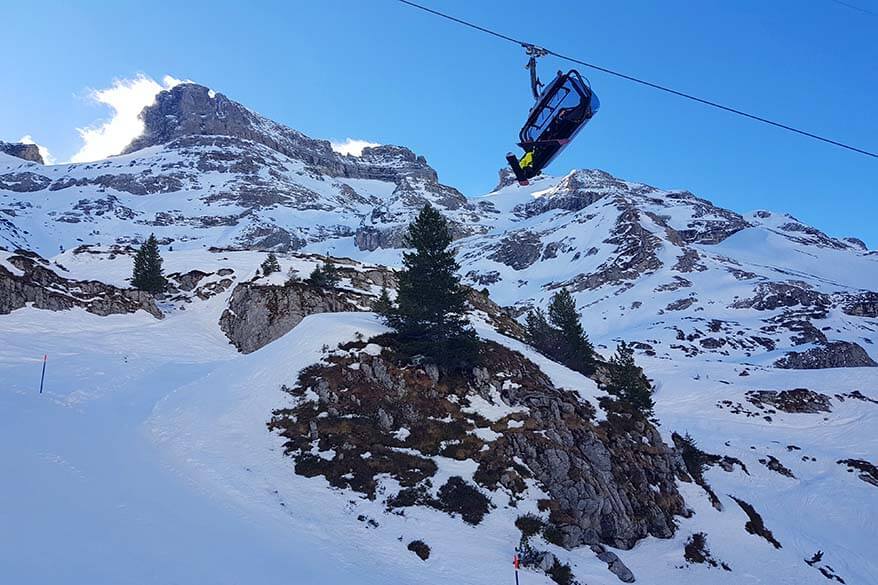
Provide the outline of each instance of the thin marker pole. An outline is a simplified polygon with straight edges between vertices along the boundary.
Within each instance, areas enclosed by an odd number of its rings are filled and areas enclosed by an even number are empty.
[[[44,358],[42,368],[40,387],[39,393],[42,394],[43,392],[43,388],[46,368],[47,358],[47,354],[44,354]]]

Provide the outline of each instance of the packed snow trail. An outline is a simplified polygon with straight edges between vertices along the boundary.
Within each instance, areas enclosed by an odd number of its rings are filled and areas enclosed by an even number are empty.
[[[237,354],[215,325],[216,311],[225,301],[216,298],[158,321],[145,314],[99,317],[78,310],[56,313],[25,308],[3,317],[3,344],[0,353],[0,412],[7,413],[0,429],[0,453],[9,479],[0,487],[0,524],[16,529],[0,531],[0,566],[5,580],[25,585],[52,582],[113,585],[155,583],[358,583],[433,583],[445,579],[476,585],[494,583],[496,574],[507,569],[509,552],[519,536],[509,517],[491,514],[478,530],[436,510],[416,510],[408,518],[384,514],[384,506],[329,487],[324,481],[295,476],[292,460],[282,455],[281,439],[265,428],[272,411],[289,401],[279,386],[295,384],[298,370],[320,359],[324,344],[331,348],[360,332],[369,337],[385,330],[372,315],[343,313],[310,316],[288,335],[250,355]],[[425,563],[404,548],[408,542],[419,538],[429,541],[434,556]],[[42,353],[50,354],[44,395],[37,394]],[[379,521],[380,531],[356,518],[361,515]],[[527,583],[550,583],[545,576],[533,574]],[[479,546],[466,545],[470,538],[478,538]]]
[[[337,542],[328,547],[317,523],[307,532],[294,531],[276,512],[262,514],[221,497],[213,497],[213,489],[192,482],[185,463],[176,468],[154,437],[158,423],[149,419],[157,402],[193,380],[201,379],[216,369],[247,371],[240,358],[218,334],[213,344],[197,345],[200,334],[172,318],[160,323],[147,316],[99,317],[81,312],[55,313],[26,309],[4,318],[0,411],[7,414],[0,429],[0,451],[6,475],[0,500],[0,525],[16,529],[0,531],[0,563],[5,581],[22,584],[55,582],[99,584],[188,583],[289,583],[372,582],[403,581],[409,576],[376,570],[374,560]],[[215,396],[198,395],[198,411],[211,422],[210,410],[222,407],[223,386],[210,384]],[[45,394],[37,395],[40,361],[26,358],[40,350],[51,354]],[[264,424],[252,431],[267,441],[271,439],[264,426],[271,409],[258,413]],[[276,393],[261,402],[276,407],[284,397],[275,386]],[[327,342],[337,333],[343,340],[353,333],[342,328],[325,333]],[[239,461],[224,456],[229,466],[246,465],[248,457]],[[279,376],[288,371],[280,360],[273,363]],[[331,553],[334,548],[343,553],[345,562]],[[183,429],[178,430],[193,440],[202,440]],[[306,353],[300,359],[314,361]]]

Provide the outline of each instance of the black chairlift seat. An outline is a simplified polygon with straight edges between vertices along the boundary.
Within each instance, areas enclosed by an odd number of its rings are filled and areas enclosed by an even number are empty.
[[[518,145],[526,152],[520,160],[510,153],[507,158],[520,184],[526,184],[529,179],[539,174],[574,138],[583,127],[587,124],[599,109],[599,100],[590,87],[575,69],[566,73],[558,72],[557,76],[540,94],[519,134],[520,141]]]

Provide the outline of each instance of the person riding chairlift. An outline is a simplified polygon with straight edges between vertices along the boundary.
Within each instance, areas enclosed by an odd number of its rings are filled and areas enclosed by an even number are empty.
[[[599,105],[597,97],[575,69],[565,73],[559,71],[555,79],[540,92],[543,85],[536,75],[536,58],[547,54],[546,50],[530,45],[524,45],[530,57],[527,67],[531,75],[531,89],[536,102],[519,134],[519,145],[525,152],[520,158],[512,153],[507,153],[506,158],[520,185],[527,185],[530,179],[539,175],[542,171],[569,143],[597,112]]]

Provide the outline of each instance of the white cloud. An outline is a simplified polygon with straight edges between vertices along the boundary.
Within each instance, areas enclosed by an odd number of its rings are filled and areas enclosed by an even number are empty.
[[[358,139],[347,138],[344,142],[331,141],[331,146],[333,150],[341,154],[346,155],[361,156],[363,148],[380,146],[380,144]]]
[[[115,80],[110,88],[89,91],[89,96],[93,101],[111,107],[112,115],[110,119],[93,126],[77,129],[84,143],[78,152],[71,157],[71,162],[88,162],[101,159],[118,154],[135,138],[143,134],[144,126],[138,116],[145,107],[152,104],[160,91],[172,88],[183,81],[165,75],[161,84],[146,75],[139,74],[132,79]]]
[[[25,144],[35,144],[38,148],[38,150],[43,160],[46,165],[51,165],[55,163],[55,158],[46,147],[36,143],[30,134],[20,137],[19,142]]]

